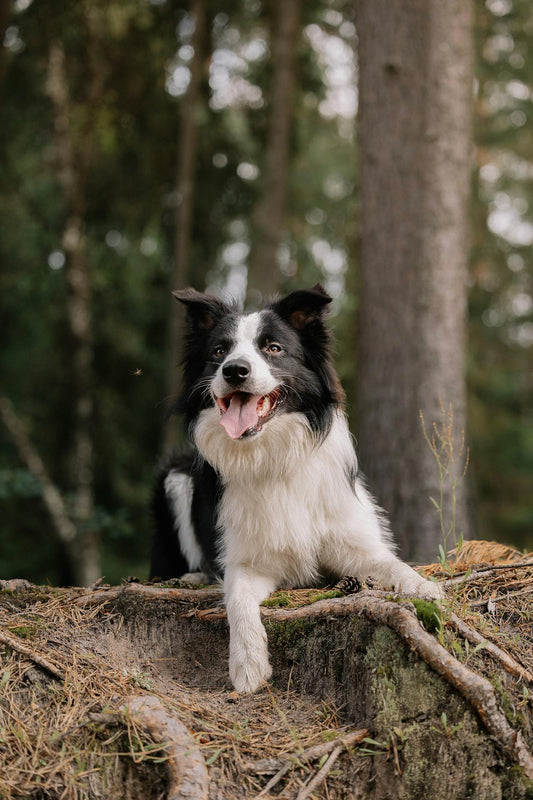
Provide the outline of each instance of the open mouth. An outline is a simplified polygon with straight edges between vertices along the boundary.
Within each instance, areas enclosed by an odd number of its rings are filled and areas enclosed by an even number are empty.
[[[281,389],[276,389],[269,394],[260,396],[240,391],[235,391],[223,397],[217,397],[216,402],[221,414],[220,422],[231,439],[236,439],[256,435],[267,421],[273,416],[281,401]]]

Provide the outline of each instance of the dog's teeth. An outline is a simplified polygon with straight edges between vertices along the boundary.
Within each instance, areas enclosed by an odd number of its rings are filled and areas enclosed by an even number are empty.
[[[265,416],[270,411],[271,407],[271,401],[269,396],[264,396],[259,402],[257,408],[258,415],[261,417]]]

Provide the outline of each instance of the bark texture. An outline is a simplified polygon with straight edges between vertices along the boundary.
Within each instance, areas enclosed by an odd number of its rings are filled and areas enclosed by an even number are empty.
[[[470,1],[408,0],[356,0],[360,69],[360,111],[359,124],[362,196],[362,260],[358,398],[359,406],[358,436],[361,465],[377,498],[390,514],[402,556],[422,562],[434,560],[441,537],[440,521],[430,497],[439,501],[441,486],[436,460],[423,436],[419,415],[422,410],[428,432],[444,411],[453,413],[453,450],[449,476],[445,475],[442,500],[447,528],[451,523],[452,506],[456,503],[457,531],[468,532],[463,482],[451,489],[465,467],[459,453],[465,425],[465,378],[464,373],[466,282],[471,139],[472,50],[471,35],[472,11]]]
[[[262,190],[252,214],[252,247],[250,255],[248,300],[253,305],[258,305],[279,289],[281,276],[278,265],[278,250],[282,240],[287,186],[294,87],[295,81],[295,58],[300,16],[300,0],[277,0],[275,5],[276,19],[272,39],[272,61],[273,65],[272,86],[262,180]]]

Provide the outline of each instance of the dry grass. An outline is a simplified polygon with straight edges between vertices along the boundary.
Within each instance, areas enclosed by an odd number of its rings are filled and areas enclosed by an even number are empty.
[[[120,709],[125,699],[137,689],[132,684],[132,680],[77,644],[86,638],[97,614],[95,608],[86,613],[73,602],[74,592],[49,590],[48,594],[39,589],[34,602],[22,608],[16,595],[0,607],[0,631],[6,631],[15,641],[19,639],[24,648],[46,658],[62,676],[62,681],[50,676],[46,671],[35,666],[31,658],[8,647],[0,648],[0,795],[5,800],[22,797],[80,799],[94,797],[123,798],[122,780],[134,785],[136,772],[142,772],[141,764],[164,757],[164,748],[155,743],[127,715],[105,714]],[[160,779],[161,793],[165,783]]]
[[[439,563],[423,568],[423,573],[443,582],[446,588],[448,620],[438,635],[442,644],[457,658],[472,670],[488,678],[496,690],[502,708],[511,724],[522,731],[530,748],[533,748],[533,732],[531,720],[533,711],[533,554],[525,554],[511,547],[494,542],[467,541],[457,550],[449,551],[445,566]],[[466,635],[453,621],[453,615],[488,642],[489,646]],[[506,667],[504,661],[507,656],[514,664],[514,670]],[[504,655],[500,659],[497,652],[490,652],[493,644]]]
[[[230,692],[191,689],[157,676],[116,668],[92,644],[102,606],[79,605],[80,590],[39,589],[19,595],[0,592],[0,637],[3,631],[24,653],[0,644],[0,797],[4,800],[15,798],[59,798],[69,800],[91,798],[164,797],[165,784],[162,775],[151,794],[139,793],[143,769],[165,760],[165,746],[155,742],[131,718],[119,712],[128,698],[147,690],[161,699],[170,713],[175,715],[192,731],[218,786],[224,782],[242,787],[243,797],[260,791],[260,784],[251,766],[266,759],[283,759],[329,739],[341,736],[346,731],[333,704],[312,705],[291,692],[269,689],[244,699]],[[36,665],[34,658],[51,666],[59,679]],[[124,774],[132,786],[129,793],[124,788]],[[299,779],[297,770],[286,785]]]
[[[288,691],[270,688],[243,699],[231,692],[188,688],[158,674],[147,674],[119,667],[96,642],[103,606],[80,604],[81,590],[36,589],[20,593],[0,592],[0,633],[22,646],[22,653],[0,642],[0,797],[78,800],[99,797],[109,800],[142,796],[148,800],[165,796],[164,744],[156,743],[129,717],[120,712],[128,698],[146,691],[159,697],[171,714],[175,714],[192,732],[209,766],[212,786],[232,786],[234,799],[255,797],[275,769],[261,771],[257,765],[294,760],[295,766],[284,778],[283,796],[293,796],[319,765],[296,764],[295,757],[310,748],[346,733],[341,713],[330,701],[319,705]],[[448,610],[510,655],[521,666],[533,673],[533,558],[497,544],[465,542],[458,555],[450,553],[445,567],[435,563],[423,571],[446,584]],[[444,624],[438,635],[446,648],[472,669],[494,679],[506,712],[521,726],[531,710],[531,684],[506,674],[486,648],[470,645],[452,625]],[[279,593],[272,604],[295,608],[325,597],[323,592],[303,590]],[[150,780],[151,794],[139,789],[154,766],[160,777]],[[326,798],[335,782],[335,773],[314,796]],[[57,676],[38,666],[31,653],[48,663]],[[344,754],[342,760],[352,759],[351,772],[357,769],[352,756]],[[524,730],[531,742],[531,731]]]

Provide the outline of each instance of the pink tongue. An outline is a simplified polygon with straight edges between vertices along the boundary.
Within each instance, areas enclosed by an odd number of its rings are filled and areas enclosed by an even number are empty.
[[[247,394],[241,392],[237,392],[231,396],[229,408],[221,415],[220,423],[225,429],[229,437],[233,439],[237,439],[241,437],[246,430],[257,425],[259,418],[257,412],[257,405],[261,397]]]

